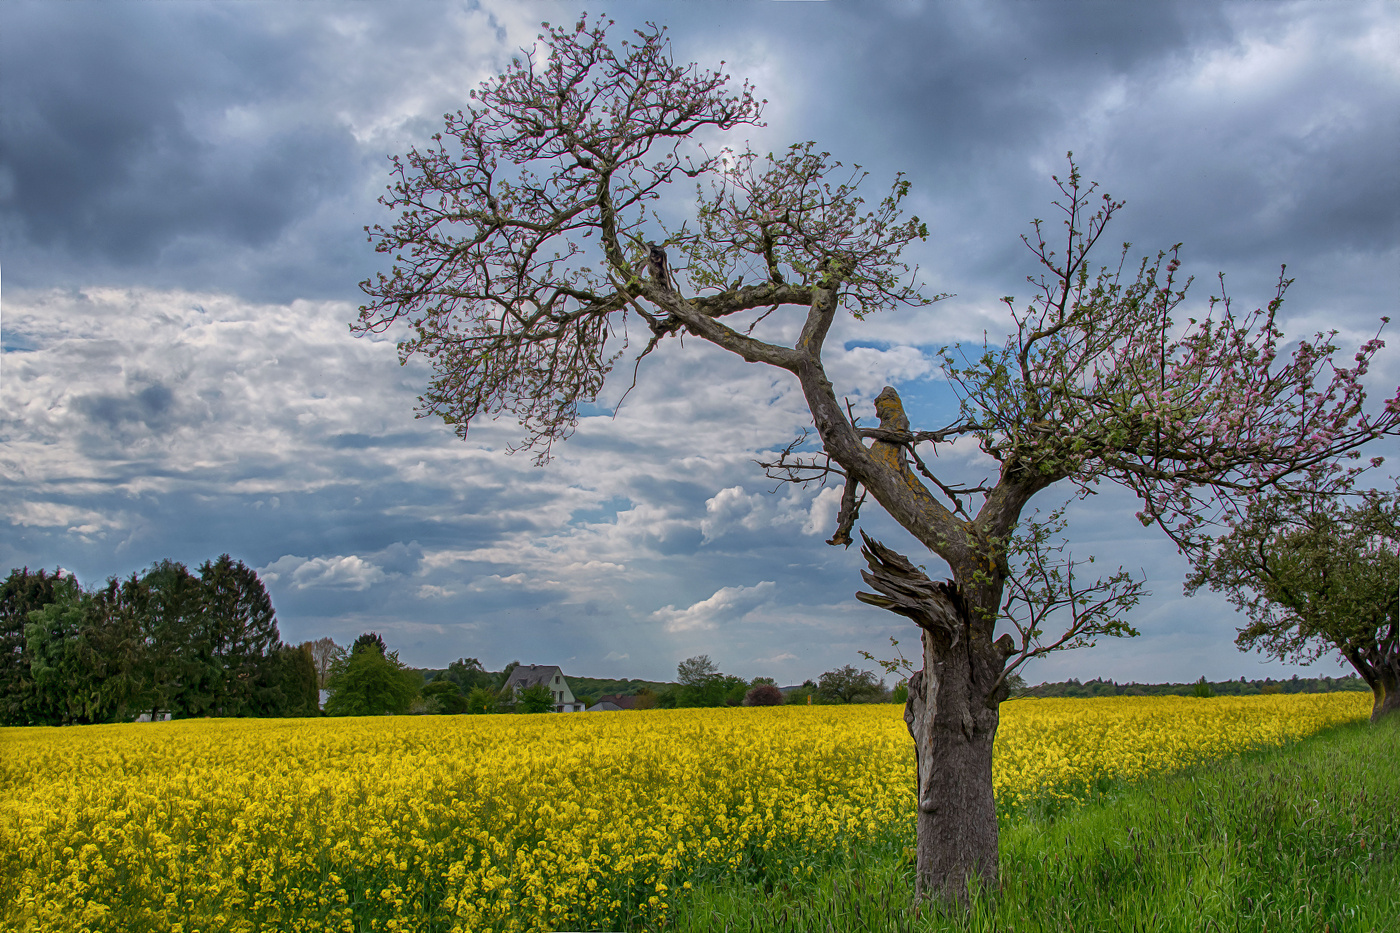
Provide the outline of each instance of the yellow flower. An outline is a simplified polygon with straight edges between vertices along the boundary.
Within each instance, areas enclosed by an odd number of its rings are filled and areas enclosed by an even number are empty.
[[[669,907],[665,896],[699,865],[740,867],[761,851],[784,873],[813,874],[813,865],[790,854],[835,849],[858,837],[909,826],[914,810],[913,753],[899,706],[867,705],[652,711],[585,716],[480,716],[289,720],[192,720],[163,724],[0,730],[0,877],[15,879],[0,906],[0,925],[74,933],[84,927],[222,931],[424,928],[533,931],[661,924]],[[1209,699],[1169,697],[1013,701],[1003,704],[992,777],[999,800],[1013,805],[1041,794],[1067,795],[1100,778],[1134,778],[1260,745],[1283,742],[1369,713],[1369,695],[1350,693]]]

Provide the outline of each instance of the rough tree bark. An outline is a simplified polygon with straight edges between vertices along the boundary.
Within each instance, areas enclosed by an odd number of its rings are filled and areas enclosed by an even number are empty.
[[[1370,720],[1373,724],[1385,716],[1400,714],[1400,654],[1392,653],[1391,657],[1377,665],[1376,674],[1370,684],[1373,691],[1373,709]]]
[[[1388,604],[1377,607],[1382,618],[1373,620],[1363,633],[1352,632],[1350,638],[1334,637],[1333,645],[1373,692],[1373,707],[1370,720],[1374,724],[1387,715],[1400,715],[1400,620],[1395,611],[1395,593],[1389,593]]]
[[[871,569],[861,576],[877,593],[857,593],[859,600],[907,616],[921,629],[923,668],[911,675],[904,717],[915,746],[917,767],[916,897],[935,896],[961,901],[973,887],[995,882],[999,874],[997,817],[993,788],[986,778],[991,771],[994,740],[999,721],[999,705],[1008,692],[1001,675],[1014,648],[1009,634],[993,643],[979,637],[975,617],[990,611],[986,606],[969,606],[954,581],[935,583],[907,559],[863,534],[863,553]]]
[[[1373,691],[1373,707],[1370,720],[1373,724],[1387,716],[1400,716],[1400,619],[1395,610],[1395,593],[1390,592],[1386,602],[1375,608],[1370,626],[1355,626],[1363,631],[1352,631],[1349,638],[1334,638],[1333,645]]]

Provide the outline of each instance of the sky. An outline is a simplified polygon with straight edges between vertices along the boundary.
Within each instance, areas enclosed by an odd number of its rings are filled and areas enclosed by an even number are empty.
[[[285,641],[380,633],[409,665],[440,668],[457,658],[561,665],[568,675],[673,680],[678,661],[704,652],[726,673],[792,683],[918,643],[910,622],[858,602],[860,550],[831,547],[839,491],[776,486],[753,461],[783,447],[810,421],[794,378],[693,341],[669,341],[643,364],[630,395],[631,366],[622,364],[549,466],[506,451],[521,435],[508,421],[473,423],[466,440],[414,411],[431,373],[419,360],[400,365],[393,335],[352,336],[362,280],[384,267],[362,228],[394,219],[376,200],[389,182],[388,157],[425,144],[473,89],[535,43],[541,20],[569,24],[585,9],[615,18],[615,39],[649,19],[667,28],[674,56],[753,82],[768,125],[732,132],[726,142],[768,152],[805,140],[870,173],[862,190],[878,198],[901,171],[930,237],[906,250],[924,294],[955,293],[943,302],[837,322],[828,344],[828,373],[859,413],[887,383],[900,389],[917,426],[940,427],[957,417],[935,361],[939,347],[1007,334],[1003,295],[1027,297],[1029,220],[1053,217],[1054,183],[1072,149],[1084,175],[1127,204],[1104,241],[1132,243],[1134,257],[1182,243],[1185,271],[1198,277],[1189,306],[1201,309],[1220,272],[1240,306],[1267,303],[1283,264],[1295,280],[1280,318],[1290,341],[1335,328],[1344,359],[1400,308],[1400,7],[1393,3],[831,2],[721,3],[28,3],[9,0],[0,11],[0,568],[61,566],[89,585],[172,558],[193,567],[226,552],[256,569],[270,591]],[[1071,552],[1135,572],[1151,593],[1128,617],[1141,635],[1036,660],[1023,672],[1029,682],[1098,677],[1144,682],[1339,674],[1331,659],[1303,668],[1238,651],[1233,638],[1242,620],[1220,594],[1182,595],[1186,564],[1160,532],[1138,525],[1132,496],[1108,489],[1069,506]],[[941,562],[871,505],[860,527],[939,576]],[[1377,403],[1400,385],[1400,344],[1391,338],[1366,382]],[[943,455],[946,468],[974,475],[986,459],[964,447]],[[692,210],[693,185],[667,191],[666,211]],[[1047,512],[1072,490],[1053,486],[1032,503]]]

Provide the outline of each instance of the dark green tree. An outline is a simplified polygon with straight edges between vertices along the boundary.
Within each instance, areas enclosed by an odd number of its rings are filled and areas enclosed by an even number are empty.
[[[118,722],[129,720],[138,712],[149,708],[153,695],[149,650],[144,637],[144,623],[149,611],[150,591],[134,574],[122,582],[110,577],[105,587],[88,595],[83,634],[84,648],[93,676],[101,681],[100,694],[101,721]]]
[[[57,600],[55,588],[62,578],[61,571],[51,574],[42,569],[32,573],[26,568],[13,570],[0,586],[0,725],[29,725],[35,695],[31,661],[27,652],[25,628],[29,623],[29,613]]]
[[[39,609],[31,612],[25,629],[26,647],[33,684],[33,693],[28,715],[34,725],[57,725],[90,722],[87,711],[100,685],[91,678],[85,663],[83,635],[86,596],[72,577],[64,577],[54,587],[54,599]]]
[[[148,652],[152,714],[169,711],[173,719],[208,715],[215,698],[218,675],[214,664],[212,647],[207,639],[203,617],[203,587],[199,579],[191,574],[183,563],[167,559],[152,566],[140,579],[149,592],[149,610],[143,619],[143,639]]]
[[[477,687],[488,687],[493,684],[493,676],[485,670],[481,662],[476,658],[462,658],[451,662],[440,679],[446,679],[456,684],[462,692],[466,693]]]
[[[256,710],[276,709],[276,702],[257,695],[282,681],[281,661],[276,659],[281,643],[275,612],[265,587],[254,570],[224,554],[214,561],[206,561],[199,569],[202,608],[199,631],[195,641],[209,669],[210,709],[213,714],[224,716],[254,715]]]
[[[678,663],[677,670],[677,682],[683,686],[700,686],[721,675],[717,667],[706,653],[688,658]]]
[[[721,694],[721,705],[734,707],[742,705],[745,697],[750,687],[749,683],[742,678],[735,675],[722,675],[719,687]]]
[[[152,566],[143,576],[108,580],[105,587],[87,592],[72,580],[21,571],[13,573],[0,592],[6,644],[12,644],[23,613],[25,639],[19,651],[9,650],[0,697],[10,697],[5,722],[84,723],[124,721],[141,711],[169,711],[176,717],[207,715],[286,715],[288,709],[316,713],[314,686],[308,704],[302,656],[280,643],[270,600],[255,572],[225,555],[202,566],[196,578],[182,564],[167,560]]]
[[[144,590],[134,578],[123,585],[112,578],[105,589],[86,593],[72,577],[65,577],[55,588],[55,601],[30,612],[26,633],[26,649],[34,682],[34,691],[28,719],[36,723],[56,725],[118,722],[127,720],[146,697],[140,622],[144,606]]]
[[[311,642],[295,646],[281,644],[261,657],[256,667],[245,713],[238,714],[262,717],[313,717],[319,714],[319,678],[311,648]]]
[[[457,714],[467,712],[467,697],[457,682],[445,676],[437,678],[423,687],[421,693],[425,700],[436,699],[439,711],[445,714]]]
[[[295,647],[284,645],[279,649],[278,655],[281,661],[281,687],[284,698],[281,714],[285,716],[308,717],[319,715],[319,676],[313,655],[308,643]]]
[[[488,687],[475,687],[467,694],[465,712],[472,714],[490,714],[498,711],[499,697],[496,691]]]
[[[387,653],[387,647],[381,636],[373,632],[363,634],[356,639],[351,648],[351,655],[367,647],[371,647],[375,650],[382,656]]]
[[[678,688],[674,691],[676,707],[716,707],[725,705],[726,697],[737,688],[735,682],[744,683],[720,672],[709,656],[701,654],[684,660],[678,664],[677,671]],[[742,700],[743,693],[739,692],[738,700]]]
[[[381,653],[371,641],[362,645],[347,658],[336,663],[327,682],[328,697],[324,711],[330,716],[363,716],[407,713],[421,686],[421,675],[401,663],[396,652]]]

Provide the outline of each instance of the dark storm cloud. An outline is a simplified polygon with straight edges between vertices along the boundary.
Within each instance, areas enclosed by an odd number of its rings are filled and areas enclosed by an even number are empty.
[[[840,120],[859,119],[864,129],[890,142],[894,151],[919,153],[919,171],[956,164],[965,171],[973,158],[1001,158],[1019,151],[1074,114],[1100,83],[1117,76],[1154,69],[1193,44],[1229,33],[1216,5],[1159,4],[1150,14],[1130,3],[920,3],[917,10],[901,10],[902,4],[888,5],[884,17],[869,17],[853,5],[838,7],[843,20],[832,41],[848,49],[860,76],[848,82],[854,94],[873,106],[840,110]]]
[[[173,394],[167,386],[157,383],[125,396],[95,394],[75,397],[73,404],[75,409],[86,417],[92,427],[118,426],[125,422],[138,422],[153,430],[160,430],[167,426],[169,417],[173,407]]]
[[[1400,109],[1393,66],[1394,6],[1374,3],[1312,4],[942,2],[871,4],[751,4],[734,15],[748,22],[719,26],[692,10],[680,13],[672,31],[678,46],[724,52],[724,45],[703,38],[720,30],[761,37],[752,53],[732,56],[777,87],[758,87],[782,128],[872,172],[864,185],[881,194],[897,170],[914,182],[912,208],[930,223],[931,239],[908,250],[934,289],[987,304],[1006,293],[1022,294],[1033,262],[1018,239],[1034,216],[1058,226],[1050,173],[1067,174],[1066,150],[1073,150],[1086,178],[1127,203],[1107,241],[1136,243],[1135,257],[1184,240],[1190,269],[1204,279],[1226,270],[1252,306],[1264,300],[1282,262],[1308,287],[1341,302],[1377,276],[1358,275],[1352,256],[1369,256],[1389,283],[1400,243]],[[1100,262],[1113,262],[1111,246],[1101,250]],[[1386,287],[1368,292],[1373,308]],[[770,133],[763,145],[787,143]]]
[[[623,364],[549,468],[500,452],[519,437],[510,424],[475,423],[465,444],[440,423],[411,417],[428,374],[420,360],[400,369],[391,342],[349,338],[356,286],[377,264],[360,228],[393,219],[374,200],[388,180],[385,156],[425,144],[469,89],[535,36],[540,20],[573,21],[579,4],[26,4],[0,3],[0,254],[7,276],[0,439],[0,509],[9,521],[0,556],[14,565],[71,565],[87,583],[171,556],[196,565],[227,550],[264,574],[288,640],[380,631],[416,665],[478,655],[490,665],[580,658],[570,673],[667,677],[682,656],[710,652],[726,671],[800,681],[906,635],[897,619],[856,602],[860,553],[826,546],[839,504],[835,489],[777,492],[753,462],[811,423],[794,381],[693,342],[658,348],[615,418],[613,410],[632,374]],[[956,420],[956,401],[936,374],[928,347],[1006,333],[998,296],[1024,292],[1029,259],[1017,237],[1036,215],[1056,224],[1049,178],[1072,148],[1087,176],[1130,204],[1108,239],[1153,250],[1184,239],[1189,268],[1205,277],[1223,268],[1256,305],[1285,261],[1300,278],[1287,307],[1289,329],[1336,326],[1364,340],[1400,288],[1394,5],[1379,4],[863,3],[620,5],[613,39],[650,17],[669,25],[676,56],[754,79],[772,125],[751,134],[760,152],[805,139],[872,172],[862,191],[873,202],[901,170],[915,183],[910,202],[932,233],[908,252],[933,291],[958,293],[932,308],[841,321],[832,332],[828,374],[861,414],[884,384],[898,384],[911,413],[933,428]],[[1106,494],[1071,507],[1076,552],[1145,570],[1155,595],[1135,620],[1143,639],[1056,658],[1031,676],[1232,677],[1251,659],[1233,652],[1233,621],[1223,602],[1179,597],[1183,566],[1168,544],[1135,528],[1131,498]],[[941,466],[976,483],[987,464],[972,447],[941,451]],[[886,516],[866,509],[861,527],[913,555],[917,545]],[[1173,640],[1186,630],[1215,649],[1212,669]],[[673,190],[662,210],[687,210],[689,190]]]
[[[0,165],[12,190],[5,209],[33,245],[62,250],[77,261],[148,266],[179,237],[205,236],[236,247],[266,245],[343,182],[351,140],[343,128],[317,121],[312,113],[248,136],[228,133],[236,108],[256,108],[306,81],[299,31],[274,33],[222,7],[196,5],[84,4],[80,16],[71,8],[46,4],[11,6],[4,14],[6,40],[0,40],[0,78],[6,103],[0,121]]]

